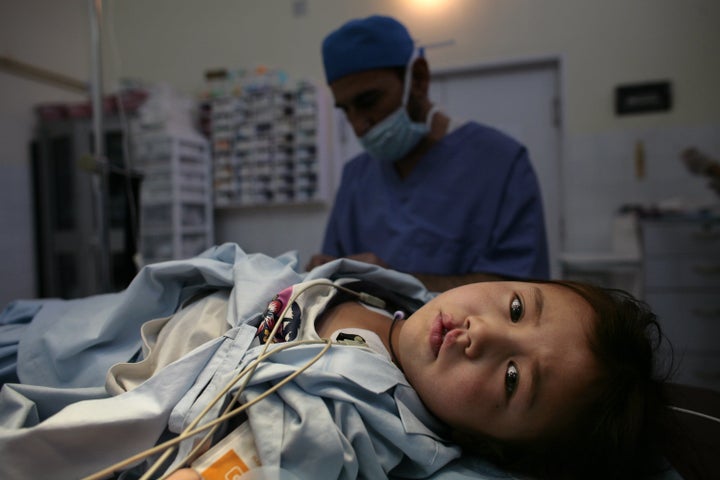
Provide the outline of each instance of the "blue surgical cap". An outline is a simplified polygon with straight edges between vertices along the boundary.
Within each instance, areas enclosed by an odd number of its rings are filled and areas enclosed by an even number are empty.
[[[336,30],[330,33],[324,40],[322,46],[322,53],[327,83],[331,83],[337,79],[350,74],[368,70],[401,66],[405,67],[413,52],[414,46],[413,41],[405,27],[395,19],[389,17],[376,15],[361,19],[351,20]]]

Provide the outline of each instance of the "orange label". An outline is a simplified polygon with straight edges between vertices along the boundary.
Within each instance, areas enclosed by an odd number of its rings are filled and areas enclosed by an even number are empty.
[[[234,480],[250,469],[248,467],[245,463],[233,450],[229,450],[219,458],[211,465],[200,473],[205,480]]]

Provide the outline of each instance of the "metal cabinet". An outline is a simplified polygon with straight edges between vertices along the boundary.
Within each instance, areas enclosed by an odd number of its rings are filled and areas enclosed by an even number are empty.
[[[93,145],[92,125],[89,119],[60,119],[49,121],[42,121],[37,125],[32,146],[32,169],[35,210],[36,263],[38,284],[36,293],[41,297],[75,298],[124,289],[137,272],[133,259],[136,249],[134,233],[137,229],[137,218],[132,209],[137,204],[140,176],[126,171],[123,152],[123,132],[117,119],[107,119],[104,128],[106,155],[111,170],[108,176],[104,219],[109,229],[109,247],[103,243],[105,237],[98,223],[98,192],[93,190],[93,178],[98,175],[94,163],[82,160],[90,155]]]
[[[657,314],[662,327],[674,350],[674,360],[677,370],[673,380],[679,383],[708,387],[720,391],[720,218],[708,217],[697,218],[674,217],[661,219],[644,220],[641,224],[644,255],[643,268],[645,299]]]

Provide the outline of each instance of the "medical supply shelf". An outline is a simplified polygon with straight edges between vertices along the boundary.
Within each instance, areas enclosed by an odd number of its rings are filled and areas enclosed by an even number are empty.
[[[228,94],[211,99],[211,135],[213,151],[215,207],[226,207],[305,204],[323,201],[327,198],[327,171],[324,98],[313,84],[302,82],[293,88],[270,84],[253,86],[243,89],[240,94]]]
[[[187,258],[198,254],[212,245],[214,240],[211,171],[211,160],[208,141],[196,134],[175,134],[161,131],[137,133],[133,137],[134,166],[142,173],[144,178],[140,193],[140,250],[145,264],[166,260]]]

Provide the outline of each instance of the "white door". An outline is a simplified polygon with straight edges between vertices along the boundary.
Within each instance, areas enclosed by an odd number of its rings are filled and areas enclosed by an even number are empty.
[[[561,127],[559,119],[560,98],[559,79],[559,63],[555,60],[516,62],[499,65],[470,67],[443,71],[434,71],[431,83],[430,98],[454,119],[474,120],[499,129],[517,139],[527,147],[542,190],[550,254],[551,274],[553,278],[560,278],[559,255],[561,251],[561,175],[560,164]],[[336,112],[337,131],[333,158],[343,162],[361,149],[343,115]],[[335,172],[338,177],[342,165],[337,165]]]

